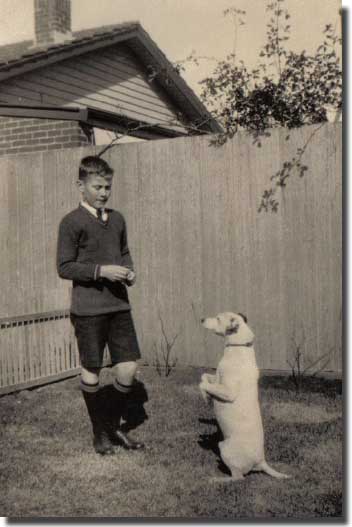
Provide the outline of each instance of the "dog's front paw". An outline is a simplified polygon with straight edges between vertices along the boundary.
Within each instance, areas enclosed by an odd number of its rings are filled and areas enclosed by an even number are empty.
[[[201,376],[201,383],[206,383],[208,381],[208,377],[207,373],[203,373]]]
[[[206,384],[207,383],[201,382],[199,385],[200,390],[202,397],[205,402],[205,403],[210,404],[211,400],[211,397],[209,393],[208,393],[205,388]]]
[[[199,385],[199,389],[202,391],[206,391],[208,385],[207,381],[204,380],[203,379]]]

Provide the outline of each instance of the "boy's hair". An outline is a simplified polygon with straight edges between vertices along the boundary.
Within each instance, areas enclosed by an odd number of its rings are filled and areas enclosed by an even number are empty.
[[[106,161],[97,156],[87,156],[82,158],[80,163],[79,170],[79,180],[83,181],[90,175],[99,175],[104,177],[107,176],[112,176],[114,172],[113,170]]]

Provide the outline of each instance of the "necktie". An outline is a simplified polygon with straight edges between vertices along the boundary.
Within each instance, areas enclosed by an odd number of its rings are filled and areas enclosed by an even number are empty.
[[[103,209],[97,209],[97,217],[100,221],[104,221],[103,218]]]

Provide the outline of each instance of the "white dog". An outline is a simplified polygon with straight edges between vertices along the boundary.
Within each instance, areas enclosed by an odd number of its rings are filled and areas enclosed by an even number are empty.
[[[264,435],[258,397],[258,384],[259,372],[256,362],[253,346],[254,335],[247,323],[247,319],[243,315],[227,312],[220,314],[214,318],[206,318],[201,321],[204,327],[213,331],[218,335],[225,336],[225,349],[224,354],[217,368],[215,375],[203,374],[199,386],[204,399],[208,402],[212,399],[214,403],[214,409],[217,420],[223,434],[224,440],[219,445],[222,460],[231,471],[232,479],[243,479],[244,475],[251,471],[262,471],[275,478],[286,478],[290,476],[277,472],[266,463],[264,455]]]

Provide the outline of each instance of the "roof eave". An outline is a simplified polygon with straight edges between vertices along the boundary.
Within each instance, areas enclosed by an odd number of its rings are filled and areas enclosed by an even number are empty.
[[[140,25],[138,35],[139,39],[150,54],[158,63],[163,65],[162,75],[156,75],[157,82],[162,85],[164,89],[170,92],[170,83],[172,83],[183,99],[194,108],[194,111],[197,115],[197,119],[199,128],[199,132],[223,133],[223,129],[213,116],[209,112],[199,98],[187,84],[159,48],[153,41],[145,30]]]
[[[173,138],[186,136],[187,134],[155,124],[139,121],[120,115],[104,111],[89,107],[84,108],[78,107],[60,107],[48,106],[16,105],[8,105],[0,104],[0,117],[27,118],[77,121],[83,124],[116,132],[124,135],[147,139]]]

